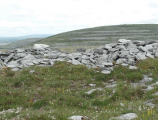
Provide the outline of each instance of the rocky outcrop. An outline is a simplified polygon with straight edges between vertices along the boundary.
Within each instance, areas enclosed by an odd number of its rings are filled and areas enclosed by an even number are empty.
[[[79,49],[78,48],[76,53],[71,53],[63,52],[57,49],[52,48],[48,45],[40,44],[35,44],[32,49],[17,49],[10,51],[8,51],[5,53],[0,52],[0,66],[1,68],[5,66],[10,67],[13,71],[19,70],[25,67],[28,67],[34,65],[45,66],[49,66],[53,65],[55,61],[66,61],[70,62],[75,65],[82,64],[86,65],[87,67],[91,67],[95,68],[99,67],[103,74],[108,74],[113,70],[113,66],[120,64],[127,66],[128,65],[132,66],[131,69],[136,69],[136,67],[133,67],[138,60],[143,60],[147,58],[151,58],[158,57],[158,41],[147,42],[143,41],[134,41],[123,39],[119,39],[117,43],[110,43],[96,49],[89,49],[87,50],[83,48]]]

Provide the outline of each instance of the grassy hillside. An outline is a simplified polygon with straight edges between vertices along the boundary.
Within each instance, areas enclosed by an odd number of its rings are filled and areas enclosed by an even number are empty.
[[[17,41],[15,41],[6,45],[0,46],[0,48],[5,49],[12,49],[21,48],[31,44],[32,43],[40,40],[42,38],[30,38],[26,39]]]
[[[148,60],[141,61],[136,64],[139,69],[135,70],[129,70],[128,67],[119,66],[115,67],[114,71],[108,75],[103,74],[100,72],[96,72],[96,69],[87,69],[84,65],[79,65],[75,66],[67,62],[57,62],[51,67],[32,67],[23,69],[22,71],[14,72],[4,68],[0,73],[0,115],[0,119],[5,120],[3,119],[19,120],[17,119],[28,120],[50,120],[54,119],[59,120],[67,120],[67,118],[74,115],[78,115],[87,116],[94,120],[108,120],[109,118],[132,112],[138,115],[138,120],[156,120],[158,117],[158,95],[152,95],[158,91],[158,86],[155,85],[153,90],[147,91],[145,90],[148,86],[156,82],[157,82],[158,66],[158,59],[146,59]],[[143,75],[147,75],[153,78],[153,81],[148,83],[144,86],[139,85],[135,87],[131,84],[138,84],[141,79],[142,81]],[[154,108],[146,105],[145,101],[150,100],[155,104]],[[98,89],[90,94],[87,94],[86,92],[93,89]],[[95,86],[90,86],[91,83]],[[111,85],[112,87],[107,87]]]
[[[116,41],[121,38],[123,38],[133,40],[143,40],[147,41],[152,40],[157,40],[158,38],[158,25],[156,24],[134,24],[132,25],[120,25],[108,26],[104,26],[92,28],[77,30],[63,33],[48,37],[49,38],[42,39],[36,43],[48,44],[54,47],[64,47],[69,46],[73,47],[78,46],[98,46],[103,45],[107,43]]]

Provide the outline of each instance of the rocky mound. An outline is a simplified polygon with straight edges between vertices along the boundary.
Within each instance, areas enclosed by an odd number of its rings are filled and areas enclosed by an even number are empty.
[[[95,49],[89,49],[87,50],[83,48],[77,49],[77,53],[69,53],[63,52],[58,49],[51,48],[49,45],[39,44],[35,44],[32,49],[17,49],[10,51],[5,52],[7,53],[0,53],[0,68],[7,67],[11,68],[14,71],[20,70],[20,69],[34,65],[44,66],[48,66],[53,65],[55,61],[66,61],[70,62],[75,65],[82,64],[86,65],[87,67],[91,67],[95,68],[99,67],[102,72],[103,73],[108,74],[113,70],[113,66],[120,64],[125,65],[130,65],[131,70],[132,69],[136,69],[135,65],[136,61],[141,60],[148,58],[151,58],[158,57],[158,41],[152,41],[148,42],[142,41],[134,41],[123,39],[119,39],[117,43],[113,43],[107,44],[99,48]]]

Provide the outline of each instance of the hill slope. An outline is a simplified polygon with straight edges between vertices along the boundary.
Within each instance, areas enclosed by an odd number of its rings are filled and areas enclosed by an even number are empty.
[[[156,40],[158,37],[158,25],[154,24],[134,24],[132,25],[120,25],[108,26],[104,26],[92,28],[77,30],[63,33],[48,37],[49,38],[42,39],[34,43],[50,44],[52,47],[56,47],[75,46],[96,46],[103,45],[103,44],[116,41],[121,38],[133,40]]]
[[[41,39],[42,38],[29,38],[27,39],[15,41],[6,45],[2,46],[1,47],[1,48],[8,49],[14,49],[24,47],[32,43],[33,42],[35,42]]]
[[[8,43],[20,40],[31,38],[45,38],[52,35],[48,34],[33,34],[31,35],[22,36],[16,37],[1,37],[0,35],[0,43]]]

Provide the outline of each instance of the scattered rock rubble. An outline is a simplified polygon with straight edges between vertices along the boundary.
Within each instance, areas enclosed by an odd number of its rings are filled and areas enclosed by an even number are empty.
[[[121,64],[124,66],[128,66],[129,64],[129,69],[136,69],[138,68],[134,66],[137,60],[142,60],[147,58],[151,58],[158,57],[158,41],[144,42],[146,41],[134,41],[123,39],[119,39],[117,43],[111,43],[96,49],[89,49],[87,50],[84,48],[77,49],[77,53],[71,53],[63,52],[58,49],[51,48],[49,45],[39,44],[35,44],[32,49],[17,49],[5,52],[5,53],[0,52],[0,70],[4,67],[8,67],[15,71],[21,70],[22,68],[27,67],[34,65],[45,66],[53,66],[55,61],[66,61],[70,62],[75,65],[82,64],[86,65],[88,67],[98,68],[105,74],[110,74],[110,73],[115,65]],[[125,120],[126,119],[130,119],[128,120],[134,119],[138,117],[135,113],[129,113],[116,117],[110,118],[110,120],[117,119]],[[138,83],[134,83],[130,85],[135,86],[141,85],[144,86],[146,82],[151,82],[153,79],[145,75],[144,76],[143,80]],[[72,116],[67,119],[76,120],[85,120],[89,118],[85,116],[84,116]],[[146,91],[151,90],[156,85],[158,85],[158,82],[157,82],[147,87]],[[97,90],[102,90],[102,88],[95,88],[85,93],[90,94],[93,92]],[[109,88],[116,87],[116,86],[115,82],[114,84],[105,86]],[[146,105],[148,102],[149,106],[154,106],[151,101],[146,101]],[[96,85],[94,84],[88,84],[93,87]],[[152,95],[158,95],[157,91],[156,93]],[[4,111],[3,110],[0,114],[2,114]],[[11,111],[11,112],[15,111],[15,109]],[[31,71],[29,72],[33,72],[35,71]],[[5,112],[9,112],[9,111],[5,111]]]
[[[146,41],[134,41],[123,39],[119,39],[117,43],[110,43],[96,49],[89,49],[87,50],[84,48],[77,49],[77,53],[71,53],[63,52],[57,49],[52,48],[48,45],[40,44],[35,44],[32,49],[17,49],[9,51],[5,53],[0,52],[0,68],[7,67],[11,68],[14,71],[20,70],[20,69],[34,65],[45,66],[53,65],[55,61],[66,61],[70,62],[75,65],[82,64],[86,65],[87,67],[91,67],[95,68],[99,67],[103,74],[109,74],[113,70],[113,66],[118,65],[116,64],[121,64],[125,66],[130,65],[130,69],[137,69],[137,68],[133,66],[135,65],[136,61],[141,60],[148,58],[151,58],[158,57],[158,41],[144,42]]]

